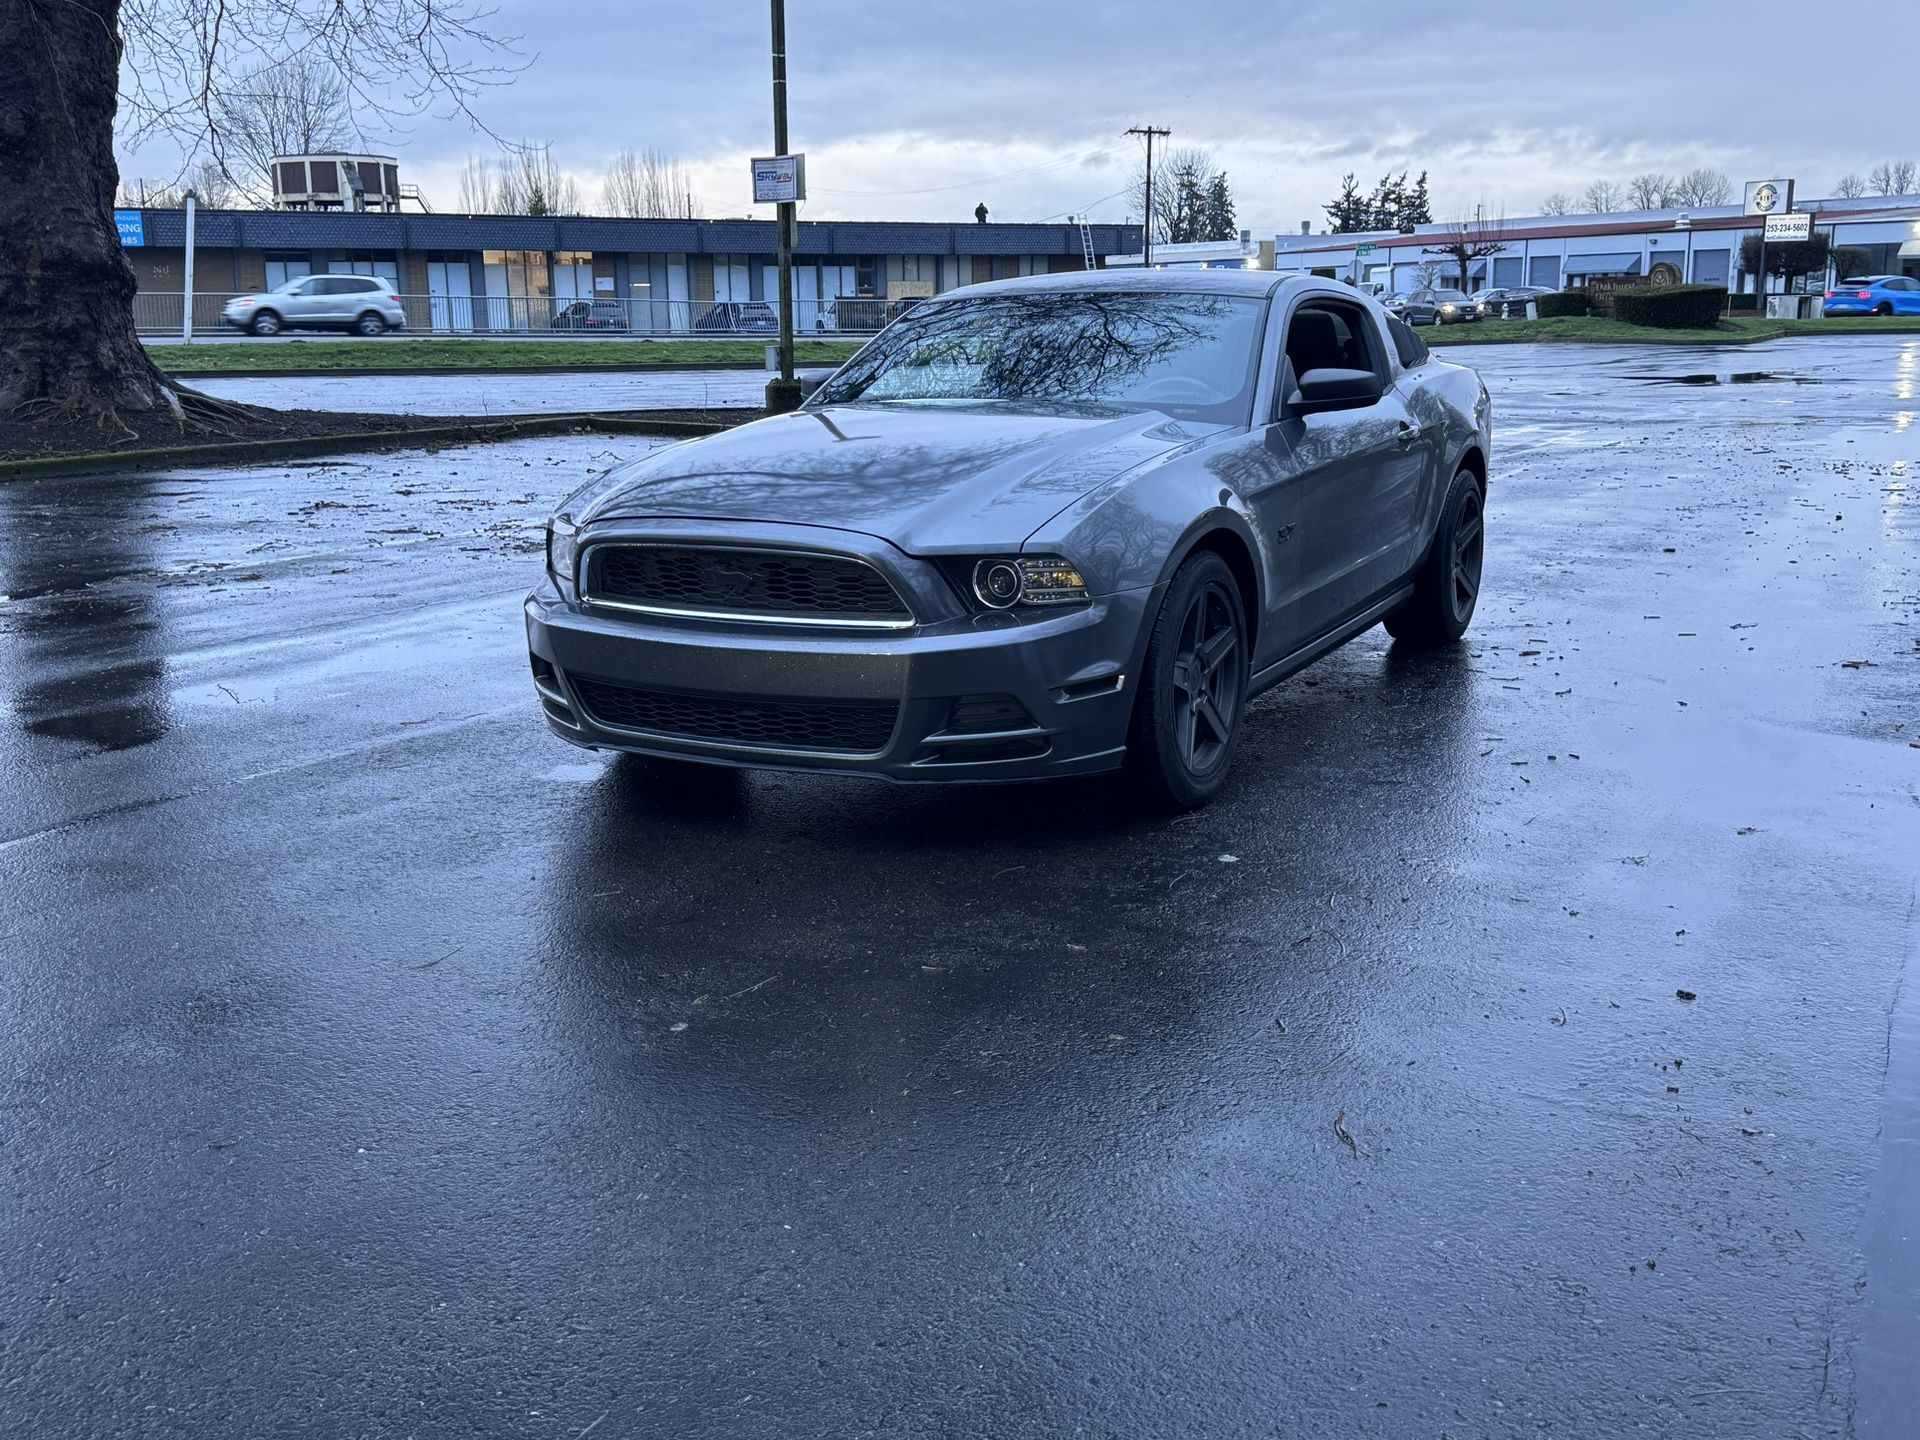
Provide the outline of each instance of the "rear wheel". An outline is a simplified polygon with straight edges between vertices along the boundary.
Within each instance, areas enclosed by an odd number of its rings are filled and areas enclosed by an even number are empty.
[[[1136,785],[1156,803],[1189,809],[1208,802],[1223,786],[1237,748],[1248,691],[1249,651],[1244,599],[1229,567],[1219,555],[1204,550],[1190,558],[1176,573],[1153,627],[1137,694],[1128,764]]]
[[[1441,520],[1427,558],[1416,579],[1413,596],[1383,621],[1393,639],[1417,645],[1440,646],[1458,642],[1473,618],[1483,573],[1484,551],[1484,491],[1473,470],[1462,468],[1456,473],[1442,509]]]
[[[253,316],[248,326],[251,333],[261,336],[271,336],[279,333],[281,326],[281,319],[275,312],[268,310],[261,310]]]
[[[388,327],[383,317],[374,311],[367,311],[358,317],[353,327],[357,333],[364,337],[373,337],[383,334]]]
[[[1876,316],[1887,317],[1891,317],[1894,312],[1893,305],[1889,302],[1883,302],[1876,306],[1874,313]]]

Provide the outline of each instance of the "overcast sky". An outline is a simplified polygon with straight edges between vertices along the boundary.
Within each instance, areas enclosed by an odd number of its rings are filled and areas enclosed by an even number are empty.
[[[1082,212],[1117,221],[1139,144],[1121,132],[1147,122],[1173,129],[1173,144],[1206,147],[1230,174],[1242,226],[1269,233],[1315,221],[1349,169],[1369,187],[1385,170],[1430,171],[1436,220],[1485,207],[1527,215],[1554,189],[1577,193],[1591,180],[1712,165],[1733,179],[1796,176],[1803,198],[1826,196],[1841,173],[1914,154],[1910,88],[1893,69],[1874,74],[1805,62],[1809,12],[1800,4],[1676,5],[1649,12],[1557,4],[1533,21],[1522,6],[1468,7],[1391,0],[1263,6],[1214,0],[924,4],[791,0],[788,21],[792,145],[808,154],[809,217],[966,219],[982,200],[996,219],[1032,220]],[[607,158],[622,146],[663,148],[686,162],[707,215],[750,214],[747,157],[771,149],[767,9],[756,0],[689,5],[606,0],[497,0],[496,31],[515,36],[527,67],[514,82],[480,97],[481,116],[499,135],[547,143],[593,205]],[[367,124],[370,148],[392,151],[437,209],[452,208],[463,157],[494,148],[464,122],[425,118]],[[164,175],[177,158],[161,143],[122,159],[126,175]]]

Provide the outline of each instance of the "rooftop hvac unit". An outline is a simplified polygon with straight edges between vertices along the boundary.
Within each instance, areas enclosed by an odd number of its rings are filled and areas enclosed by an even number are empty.
[[[302,211],[368,211],[392,214],[400,209],[401,191],[396,162],[393,156],[334,153],[275,157],[270,164],[277,208]]]

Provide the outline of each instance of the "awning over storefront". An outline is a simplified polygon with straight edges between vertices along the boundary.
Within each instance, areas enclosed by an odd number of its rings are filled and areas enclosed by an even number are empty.
[[[1902,260],[1913,259],[1920,259],[1920,239],[1913,239],[1905,242],[1899,247],[1898,258]]]
[[[1564,268],[1565,274],[1586,276],[1603,275],[1634,275],[1639,273],[1642,257],[1632,253],[1572,255],[1566,258]]]

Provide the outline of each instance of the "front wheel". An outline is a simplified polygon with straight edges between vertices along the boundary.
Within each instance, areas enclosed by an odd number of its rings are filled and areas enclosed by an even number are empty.
[[[255,314],[249,323],[248,328],[256,336],[274,336],[281,330],[281,321],[277,314],[269,310],[264,310]]]
[[[1236,750],[1247,698],[1250,663],[1245,601],[1230,569],[1220,556],[1209,551],[1195,554],[1175,573],[1150,636],[1137,694],[1128,764],[1136,785],[1155,802],[1184,810],[1205,804],[1223,787]]]
[[[1458,470],[1448,491],[1432,546],[1417,576],[1413,595],[1399,608],[1384,618],[1385,627],[1394,640],[1416,645],[1441,646],[1454,643],[1464,635],[1474,615],[1483,574],[1484,554],[1484,488],[1470,468]]]

